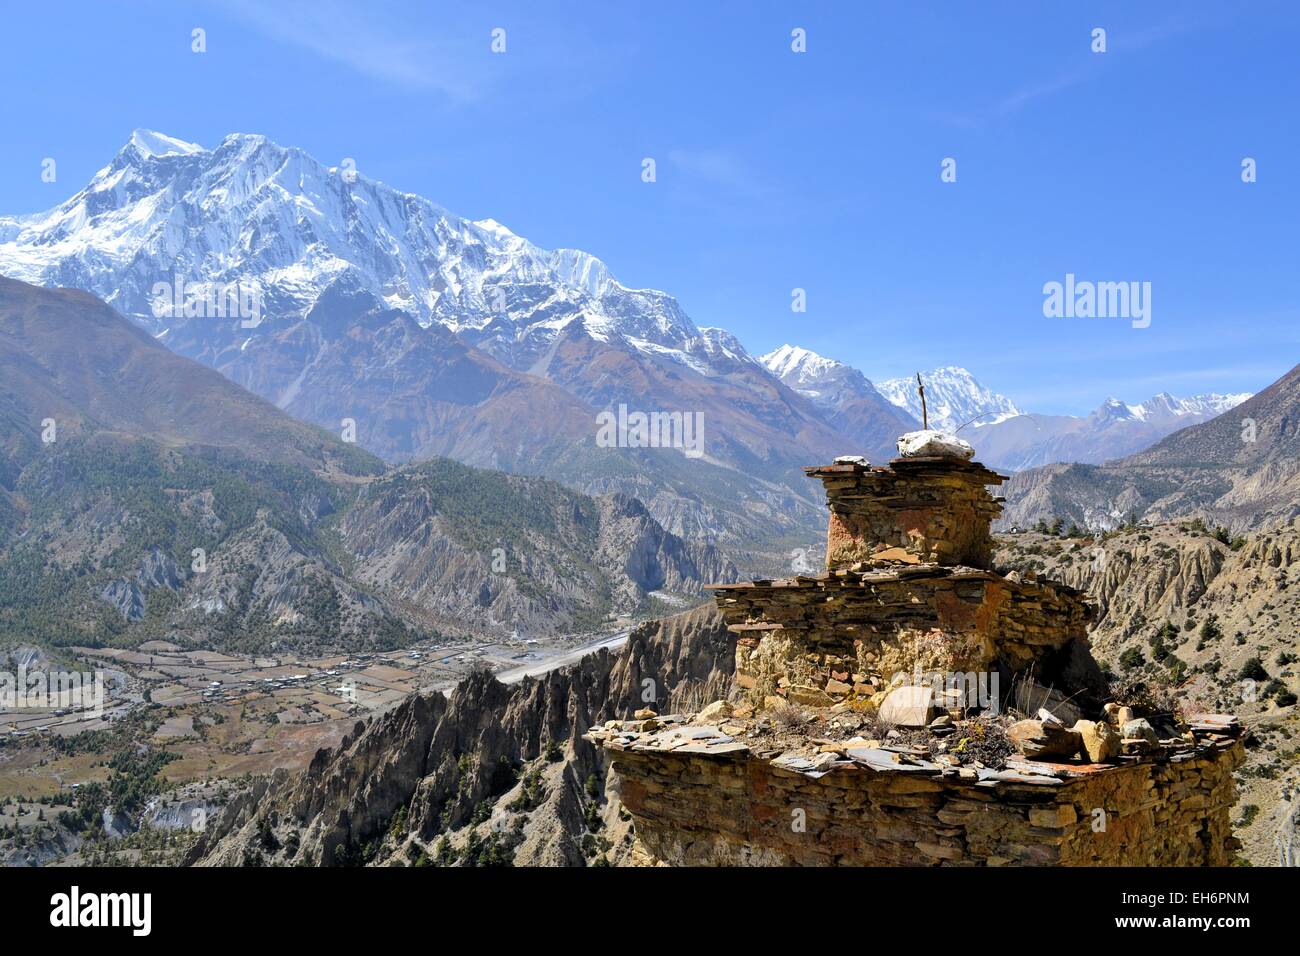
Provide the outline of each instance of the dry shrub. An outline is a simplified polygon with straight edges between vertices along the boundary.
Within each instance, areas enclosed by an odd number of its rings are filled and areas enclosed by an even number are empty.
[[[1007,736],[1005,723],[996,718],[980,717],[966,723],[962,729],[955,744],[950,748],[949,752],[967,759],[977,761],[992,769],[1003,769],[1008,758],[1015,752],[1015,748]]]
[[[1188,709],[1177,687],[1171,684],[1120,675],[1110,677],[1108,694],[1116,703],[1133,708],[1136,713],[1146,716],[1169,715],[1183,720]]]
[[[667,705],[667,713],[680,714],[694,714],[713,701],[728,699],[731,689],[731,676],[714,670],[705,680],[686,679],[680,682],[670,692]]]
[[[859,734],[869,739],[877,739],[883,741],[887,738],[890,732],[896,729],[896,724],[884,718],[878,712],[867,715],[863,724],[859,730]]]
[[[805,714],[799,707],[787,701],[783,701],[769,708],[767,712],[777,729],[788,732],[795,731],[805,723]]]

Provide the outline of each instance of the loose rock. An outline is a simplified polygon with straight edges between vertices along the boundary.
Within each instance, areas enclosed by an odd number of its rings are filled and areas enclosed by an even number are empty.
[[[1057,723],[1048,723],[1038,720],[1020,720],[1008,728],[1007,737],[1025,757],[1032,759],[1055,757],[1069,758],[1078,753],[1082,746],[1080,734]]]

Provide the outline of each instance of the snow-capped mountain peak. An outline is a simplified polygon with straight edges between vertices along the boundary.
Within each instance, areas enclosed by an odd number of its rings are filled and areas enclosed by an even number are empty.
[[[884,403],[884,398],[870,381],[856,368],[798,346],[786,344],[762,356],[758,361],[775,377],[824,409],[842,410],[850,403],[861,400]]]
[[[438,322],[516,368],[527,368],[563,330],[577,322],[595,339],[706,371],[717,351],[671,295],[652,289],[632,289],[618,282],[600,259],[576,249],[542,250],[494,219],[467,220],[420,196],[395,190],[348,164],[328,167],[299,149],[280,146],[261,134],[230,133],[212,150],[156,131],[140,129],[87,187],[47,213],[0,221],[0,271],[32,284],[76,286],[94,291],[156,335],[176,322],[155,315],[153,289],[158,282],[241,283],[261,290],[271,323],[305,316],[326,290],[343,282],[413,316],[422,325]],[[727,348],[734,355],[744,352],[736,341]]]
[[[1136,406],[1127,404],[1112,395],[1106,399],[1093,413],[1094,417],[1112,420],[1142,420],[1145,413],[1143,406]]]
[[[844,364],[824,357],[808,349],[788,344],[784,345],[760,357],[759,361],[773,374],[793,387],[817,381],[836,369],[847,368]]]
[[[188,142],[150,130],[138,128],[131,135],[129,143],[143,158],[159,158],[174,155],[190,155],[206,151],[198,144]]]
[[[986,426],[1023,414],[1011,400],[984,387],[966,369],[956,366],[945,366],[921,373],[930,425],[943,430],[954,430],[966,424]],[[877,383],[877,388],[892,403],[907,410],[919,420],[922,416],[922,406],[914,375]]]

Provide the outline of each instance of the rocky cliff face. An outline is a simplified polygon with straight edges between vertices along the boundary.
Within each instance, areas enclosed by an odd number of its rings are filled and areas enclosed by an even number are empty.
[[[339,536],[357,578],[379,592],[452,622],[515,627],[530,632],[556,632],[594,626],[611,613],[632,613],[644,607],[651,592],[699,595],[702,583],[735,580],[736,568],[714,547],[684,540],[665,531],[638,500],[617,494],[589,498],[546,480],[475,470],[445,459],[407,468],[369,486],[338,521]]]
[[[1003,537],[996,559],[1001,567],[1035,572],[1085,590],[1099,610],[1091,641],[1095,654],[1122,680],[1171,687],[1171,699],[1182,707],[1207,710],[1234,710],[1251,726],[1254,739],[1239,780],[1242,790],[1234,829],[1255,865],[1272,865],[1278,858],[1277,836],[1294,811],[1300,791],[1300,753],[1293,744],[1300,727],[1295,698],[1300,682],[1295,662],[1300,658],[1300,522],[1227,540],[1196,522],[1181,522],[1088,538],[1063,539],[1034,533]]]
[[[1032,533],[1000,538],[997,560],[1001,566],[1040,574],[1084,590],[1099,611],[1091,640],[1099,656],[1116,661],[1128,642],[1172,622],[1180,635],[1165,639],[1177,657],[1193,668],[1222,655],[1225,675],[1266,646],[1283,652],[1300,649],[1300,598],[1291,584],[1300,563],[1300,521],[1272,531],[1223,540],[1197,523],[1182,522],[1088,538],[1062,538]],[[1184,636],[1212,617],[1217,621],[1203,642]],[[1188,644],[1204,644],[1195,650]]]
[[[619,653],[599,651],[575,665],[506,687],[484,672],[470,677],[449,694],[415,695],[390,712],[357,725],[336,750],[319,752],[306,772],[260,779],[236,798],[200,839],[188,861],[200,865],[236,865],[255,862],[329,865],[438,862],[477,865],[512,859],[517,864],[576,865],[602,860],[616,863],[631,847],[616,799],[605,791],[606,764],[598,751],[580,737],[592,724],[632,714],[638,707],[666,707],[670,694],[706,686],[724,689],[733,665],[732,643],[712,606],[639,627]]]

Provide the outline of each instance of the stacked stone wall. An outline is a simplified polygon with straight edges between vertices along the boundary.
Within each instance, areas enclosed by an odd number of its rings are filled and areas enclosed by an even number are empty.
[[[1069,780],[1020,786],[1013,783],[971,784],[939,778],[861,768],[839,769],[816,778],[746,754],[722,756],[611,750],[622,801],[633,816],[638,840],[650,860],[671,865],[1036,865],[1219,866],[1229,864],[1234,848],[1229,815],[1235,796],[1232,770],[1242,761],[1242,746],[1236,740],[1179,761],[1100,767]]]
[[[827,569],[832,570],[885,561],[990,567],[993,545],[989,525],[1001,514],[1002,502],[989,493],[986,485],[1002,483],[1004,477],[979,465],[950,459],[905,459],[894,462],[891,468],[870,468],[859,465],[835,465],[805,470],[811,476],[823,480],[830,511],[827,544]]]
[[[1069,659],[1060,652],[1076,641],[1086,648],[1091,611],[1080,593],[1064,586],[1015,581],[981,570],[934,567],[873,572],[840,572],[822,577],[736,585],[714,589],[717,602],[730,628],[737,634],[737,680],[741,687],[764,687],[784,678],[787,684],[825,689],[838,672],[889,677],[900,672],[1022,671],[1047,658]],[[1037,676],[1045,680],[1053,676],[1045,666]]]

